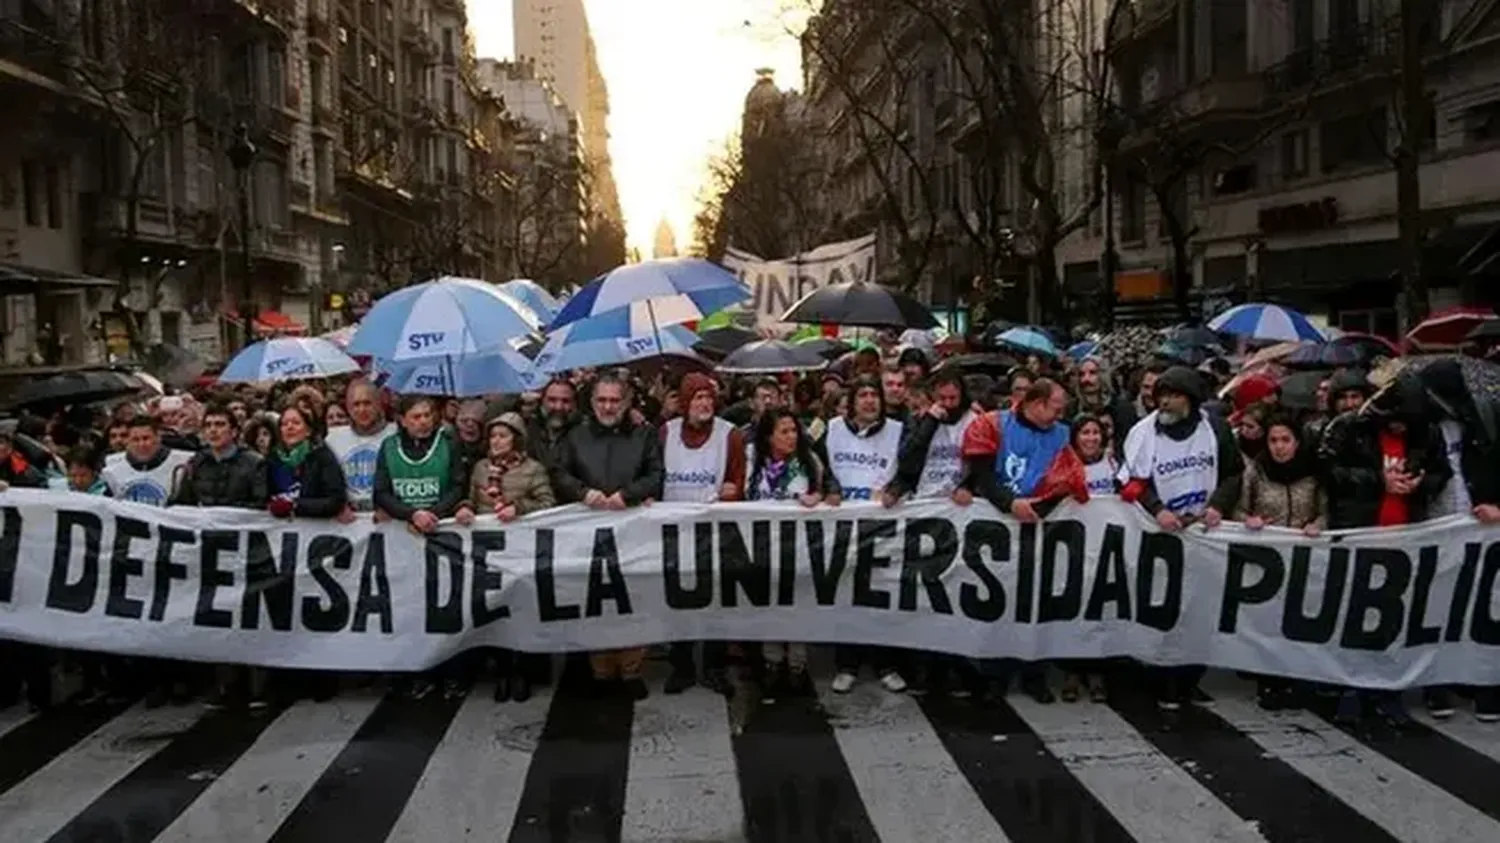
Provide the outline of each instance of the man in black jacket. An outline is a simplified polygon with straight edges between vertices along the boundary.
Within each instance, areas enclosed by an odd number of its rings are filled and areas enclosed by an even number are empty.
[[[558,377],[548,383],[542,392],[538,417],[529,422],[526,440],[528,453],[551,471],[555,470],[561,455],[562,441],[575,425],[577,408],[576,388],[571,381]]]
[[[222,405],[214,404],[204,412],[202,433],[205,444],[203,449],[188,462],[186,472],[172,499],[174,505],[213,507],[234,507],[261,510],[265,509],[269,497],[265,467],[262,458],[252,450],[238,446],[232,414]]]
[[[571,429],[562,441],[559,461],[553,471],[553,485],[560,502],[580,502],[596,510],[620,511],[660,498],[664,477],[664,463],[658,431],[653,425],[633,425],[628,416],[630,394],[626,384],[615,376],[605,374],[596,381],[591,394],[591,416]],[[591,654],[590,662],[594,679],[601,683],[621,682],[621,690],[629,697],[642,700],[648,693],[640,674],[646,648],[628,648]]]

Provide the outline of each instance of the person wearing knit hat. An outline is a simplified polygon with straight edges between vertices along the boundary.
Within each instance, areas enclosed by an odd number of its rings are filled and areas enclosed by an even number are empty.
[[[662,501],[705,503],[741,500],[745,480],[747,447],[743,432],[727,421],[718,417],[718,383],[708,375],[692,371],[683,378],[677,391],[681,414],[660,427],[664,469]],[[695,684],[698,678],[694,652],[697,642],[681,641],[672,643],[670,654],[672,671],[663,687],[666,694],[678,694]],[[730,688],[727,678],[727,650],[725,642],[706,640],[703,644],[703,684],[712,690],[726,694]]]
[[[1119,477],[1122,500],[1141,504],[1163,530],[1176,532],[1200,518],[1212,528],[1217,514],[1231,510],[1236,502],[1244,465],[1235,437],[1224,420],[1205,411],[1206,385],[1199,373],[1185,366],[1171,366],[1157,378],[1154,389],[1155,409],[1127,433]],[[1196,689],[1205,669],[1196,666],[1153,668],[1158,684],[1158,703],[1164,711],[1175,711],[1201,693]]]

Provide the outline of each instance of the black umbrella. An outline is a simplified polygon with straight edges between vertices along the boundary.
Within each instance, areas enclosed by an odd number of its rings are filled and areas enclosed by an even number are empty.
[[[1322,381],[1330,376],[1327,370],[1320,371],[1300,371],[1289,375],[1280,381],[1280,405],[1293,410],[1312,410],[1317,408],[1317,391]]]
[[[1218,348],[1224,345],[1223,338],[1213,331],[1205,327],[1184,325],[1171,329],[1166,336],[1166,342],[1178,346],[1194,348]]]
[[[734,374],[771,374],[788,371],[815,371],[828,367],[828,361],[805,344],[799,345],[776,339],[753,341],[735,350],[718,365],[717,371]]]
[[[147,388],[144,382],[128,374],[110,370],[94,370],[60,374],[27,383],[11,392],[4,402],[4,406],[13,409],[45,406],[59,406],[89,404],[134,395]]]
[[[147,350],[143,362],[145,370],[167,385],[182,389],[190,387],[207,370],[207,363],[194,353],[175,345],[162,343],[154,345]]]
[[[939,322],[925,305],[906,295],[875,284],[859,281],[822,287],[807,294],[789,308],[781,318],[783,322],[852,326],[926,329],[939,326]]]
[[[1012,356],[1001,353],[976,353],[953,356],[943,359],[934,368],[934,372],[943,371],[957,371],[964,375],[983,373],[990,373],[1003,375],[1016,365],[1017,361]]]
[[[794,344],[799,347],[809,349],[828,360],[836,359],[852,350],[852,345],[836,338],[818,338]]]
[[[727,326],[701,332],[698,336],[697,349],[720,355],[727,355],[743,346],[761,339],[760,335],[753,331],[735,326]]]

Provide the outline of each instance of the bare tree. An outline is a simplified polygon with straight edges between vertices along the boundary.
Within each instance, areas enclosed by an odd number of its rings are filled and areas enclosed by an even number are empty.
[[[721,151],[706,162],[707,178],[699,199],[700,209],[695,222],[695,251],[718,260],[730,245],[766,257],[785,257],[816,246],[814,239],[826,233],[821,200],[827,184],[826,171],[813,137],[783,116],[757,124],[749,137],[732,137]]]
[[[500,236],[502,247],[510,255],[518,277],[525,277],[554,289],[577,281],[583,260],[588,218],[587,198],[589,185],[588,167],[580,158],[557,145],[527,140],[519,142],[513,160],[513,205]]]

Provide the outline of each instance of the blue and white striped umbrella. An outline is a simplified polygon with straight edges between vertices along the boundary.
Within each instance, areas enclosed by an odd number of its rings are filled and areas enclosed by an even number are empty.
[[[257,342],[247,347],[232,358],[218,377],[219,381],[227,383],[248,383],[271,382],[327,377],[359,371],[359,364],[330,341],[314,337],[308,338],[284,337]]]
[[[1289,342],[1305,341],[1324,342],[1326,337],[1300,312],[1273,304],[1249,303],[1233,307],[1213,319],[1207,327],[1216,332],[1232,334],[1258,340]]]
[[[480,355],[465,356],[461,359],[437,358],[403,363],[399,362],[377,361],[374,367],[376,371],[387,376],[384,385],[395,392],[407,394],[452,396],[461,398],[503,393],[520,393],[534,388],[536,379],[533,363],[517,350],[512,349]]]
[[[1059,356],[1059,351],[1055,342],[1047,333],[1035,328],[1023,326],[1017,326],[1003,332],[997,337],[998,342],[1024,352],[1038,354],[1053,357]]]
[[[585,285],[565,303],[547,328],[551,331],[584,319],[609,319],[620,336],[646,333],[656,327],[694,321],[751,297],[751,290],[739,278],[716,264],[700,259],[668,259],[621,266]]]
[[[520,301],[527,306],[540,317],[543,322],[551,322],[563,304],[541,285],[529,279],[517,279],[499,285],[498,289]]]
[[[608,324],[592,319],[562,327],[550,333],[546,343],[535,359],[535,370],[542,375],[550,375],[567,370],[587,367],[623,365],[665,354],[694,356],[692,349],[697,340],[696,334],[681,325],[669,325],[630,334],[611,334],[607,332]]]
[[[462,359],[467,356],[501,352],[512,347],[510,341],[540,330],[540,319],[528,306],[490,284],[473,279],[445,278],[396,291],[378,300],[361,322],[347,352],[393,362],[440,358]]]

